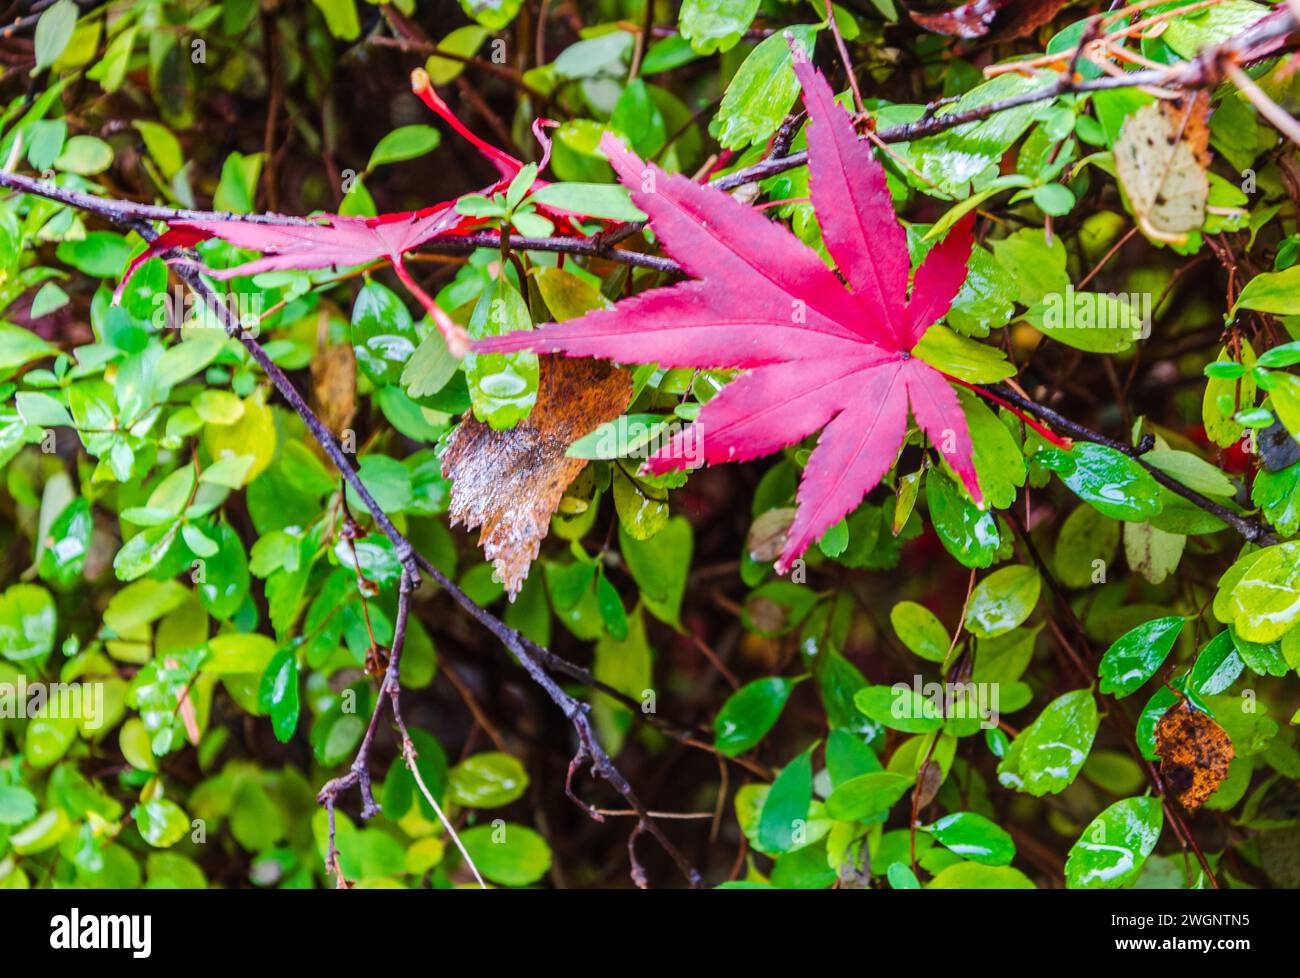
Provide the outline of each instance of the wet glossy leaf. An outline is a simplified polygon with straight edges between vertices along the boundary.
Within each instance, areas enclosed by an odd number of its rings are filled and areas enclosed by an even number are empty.
[[[956,486],[945,474],[932,470],[926,478],[926,498],[934,528],[941,541],[950,554],[967,567],[987,567],[992,563],[1001,543],[996,520],[990,511],[982,510],[960,493]]]
[[[1005,785],[1038,797],[1061,791],[1074,780],[1088,756],[1099,722],[1096,704],[1091,691],[1084,689],[1065,694],[1054,700],[1013,742],[1010,749],[998,768],[999,780]]]
[[[1081,889],[1119,889],[1131,885],[1140,874],[1147,858],[1153,851],[1159,839],[1163,823],[1163,812],[1160,799],[1152,797],[1135,797],[1113,803],[1092,821],[1069,851],[1065,871],[1067,887]]]
[[[1035,570],[1025,565],[1016,565],[1002,568],[983,578],[972,592],[966,616],[966,626],[973,634],[985,638],[991,638],[1008,632],[1022,624],[1032,613],[1037,603],[1041,587],[1041,579]]]
[[[1078,443],[1071,451],[1055,448],[1045,449],[1034,456],[1036,462],[1056,472],[1064,483],[1077,495],[1105,515],[1115,519],[1142,522],[1161,511],[1160,485],[1133,459],[1110,447],[1089,443]]]
[[[1016,848],[1011,836],[1002,828],[982,815],[972,812],[956,812],[942,817],[923,829],[949,850],[976,863],[992,866],[1005,866],[1015,857]]]
[[[37,585],[13,584],[0,597],[0,655],[11,662],[26,662],[43,659],[52,651],[56,635],[57,613],[54,601],[46,589]]]
[[[799,85],[793,72],[790,45],[782,34],[773,34],[762,41],[748,56],[727,87],[715,121],[717,139],[725,149],[741,149],[765,139],[775,131],[790,108],[799,90]],[[807,53],[812,47],[818,27],[797,26],[789,29],[798,45]]]
[[[1187,620],[1181,616],[1171,616],[1152,620],[1127,632],[1106,650],[1099,667],[1100,691],[1122,698],[1134,692],[1153,676],[1166,659]]]
[[[268,665],[262,677],[259,689],[259,707],[271,717],[273,730],[277,740],[283,743],[291,739],[296,728],[299,715],[299,675],[296,648],[287,647],[277,652]]]
[[[751,682],[740,688],[728,698],[714,720],[715,744],[720,751],[729,756],[739,756],[756,745],[776,723],[792,690],[800,680],[770,677]]]

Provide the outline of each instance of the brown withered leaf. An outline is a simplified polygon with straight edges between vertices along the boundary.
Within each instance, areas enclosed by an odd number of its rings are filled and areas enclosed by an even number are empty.
[[[1172,129],[1190,146],[1200,167],[1208,167],[1212,161],[1209,149],[1210,136],[1209,119],[1211,111],[1211,96],[1209,90],[1198,90],[1193,93],[1185,92],[1172,99],[1162,99],[1158,103],[1162,112],[1168,120]]]
[[[910,15],[916,23],[932,32],[969,39],[986,37],[992,40],[1008,40],[1026,36],[1054,19],[1069,0],[974,0],[954,8],[928,11],[909,11]]]
[[[1184,696],[1164,713],[1156,728],[1156,749],[1161,758],[1160,771],[1168,792],[1173,792],[1187,812],[1194,812],[1202,806],[1228,776],[1229,766],[1235,755],[1231,739],[1221,726],[1205,712],[1193,706]]]
[[[357,363],[352,345],[347,341],[329,346],[325,337],[326,321],[322,312],[321,329],[318,336],[317,350],[310,365],[312,407],[330,431],[337,437],[352,424],[356,410],[356,385]],[[325,453],[315,441],[311,440],[311,445],[320,458],[327,460]]]
[[[549,523],[567,487],[588,463],[565,455],[572,442],[622,415],[631,397],[631,373],[596,360],[545,356],[540,358],[538,399],[529,417],[511,429],[499,432],[468,416],[450,436],[442,457],[444,475],[452,480],[450,515],[452,524],[481,529],[479,542],[512,599],[518,592],[549,528]]]

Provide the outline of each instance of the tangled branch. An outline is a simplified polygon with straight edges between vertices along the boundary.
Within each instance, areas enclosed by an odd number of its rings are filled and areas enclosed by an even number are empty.
[[[634,881],[647,886],[647,878],[630,845],[642,832],[651,835],[669,854],[692,888],[702,885],[702,877],[663,832],[598,741],[590,719],[590,706],[571,697],[547,674],[523,636],[478,604],[433,564],[421,555],[395,526],[362,481],[353,463],[294,385],[205,280],[196,265],[180,263],[174,267],[179,278],[214,315],[226,333],[242,345],[301,420],[370,513],[378,530],[391,542],[403,571],[403,587],[413,590],[423,570],[472,617],[493,633],[574,727],[578,744],[566,778],[566,794],[596,821],[605,820],[595,807],[579,799],[573,789],[573,777],[586,761],[593,775],[607,781],[636,814],[637,824],[629,843]],[[327,784],[317,797],[331,815],[330,867],[342,882],[333,839],[334,806],[340,793],[357,786],[362,796],[362,818],[378,814],[369,771],[369,754],[386,692],[403,740],[403,754],[415,777],[413,749],[398,707],[397,677],[400,666],[400,645],[395,631],[394,646],[379,692],[379,699],[350,772]],[[94,214],[132,231],[151,243],[159,235],[131,202],[106,200],[7,173],[0,173],[0,185],[42,196]],[[409,592],[401,602],[409,606]]]

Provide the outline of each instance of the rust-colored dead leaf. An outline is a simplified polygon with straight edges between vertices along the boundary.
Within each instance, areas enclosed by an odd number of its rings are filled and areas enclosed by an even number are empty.
[[[356,383],[357,363],[352,345],[348,341],[328,346],[325,336],[326,321],[322,312],[321,328],[316,352],[310,364],[312,407],[330,431],[337,437],[352,424],[356,410]],[[322,448],[312,439],[309,444],[323,460],[329,461]]]
[[[1158,103],[1162,112],[1169,121],[1171,127],[1191,148],[1200,167],[1208,167],[1212,161],[1209,149],[1210,136],[1209,119],[1211,107],[1211,96],[1209,90],[1199,90],[1193,93],[1183,93],[1175,98],[1162,100]]]
[[[1160,771],[1168,792],[1174,793],[1187,812],[1197,811],[1228,776],[1229,765],[1236,755],[1231,740],[1221,726],[1205,712],[1193,706],[1184,696],[1162,716],[1156,727],[1156,749],[1161,758]]]
[[[910,10],[910,15],[917,24],[933,32],[966,39],[985,38],[1000,40],[1008,40],[1026,36],[1052,20],[1065,5],[1068,0],[974,0],[951,9],[923,12]]]
[[[546,356],[541,358],[537,403],[528,418],[509,430],[497,431],[468,416],[450,437],[442,457],[444,475],[452,480],[450,515],[452,524],[481,529],[479,542],[512,599],[519,592],[566,488],[588,463],[565,455],[572,442],[622,414],[631,397],[631,373],[600,361]]]

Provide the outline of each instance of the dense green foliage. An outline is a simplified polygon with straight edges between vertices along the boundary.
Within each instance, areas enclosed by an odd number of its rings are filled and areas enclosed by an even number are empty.
[[[425,574],[406,625],[399,681],[415,774],[386,715],[362,747],[398,623],[402,555],[249,350],[259,343],[339,440],[379,509],[474,602],[622,695],[618,700],[562,667],[551,674],[591,710],[598,739],[649,810],[695,816],[656,822],[710,885],[907,888],[1300,886],[1300,375],[1300,157],[1240,86],[1215,78],[1199,99],[1152,85],[1057,91],[908,141],[889,129],[1050,87],[1080,41],[1114,34],[1113,48],[1074,64],[1081,81],[1175,65],[1240,36],[1269,10],[1248,0],[1156,4],[1097,28],[1097,3],[1058,4],[1051,22],[962,41],[923,29],[889,0],[837,4],[832,32],[821,0],[607,0],[542,4],[526,0],[56,2],[0,47],[0,165],[49,185],[0,197],[0,878],[0,887],[330,886],[330,815],[315,795],[363,754],[383,813],[364,821],[356,794],[340,794],[334,811],[339,870],[362,887],[474,885],[471,865],[494,886],[680,884],[667,851],[643,832],[629,875],[627,801],[571,762],[575,727],[477,623]],[[114,295],[143,237],[54,191],[214,211],[371,216],[452,201],[470,231],[578,241],[571,253],[433,241],[406,264],[441,309],[475,338],[574,318],[674,280],[674,272],[596,254],[587,235],[640,217],[597,146],[606,131],[669,172],[711,180],[806,147],[791,39],[855,111],[839,36],[857,81],[915,266],[968,213],[978,214],[966,285],[917,355],[969,386],[1010,381],[997,402],[959,390],[986,507],[979,507],[915,423],[882,484],[780,576],[774,571],[816,435],[759,460],[649,477],[640,468],[648,443],[694,419],[736,370],[631,369],[629,400],[578,412],[562,491],[543,500],[546,419],[582,401],[532,352],[460,357],[385,261],[215,279],[252,338],[243,344],[154,256]],[[495,518],[550,528],[535,560],[518,525],[492,561],[455,520],[476,458],[453,434],[482,421],[479,446],[514,437],[539,468]],[[523,159],[542,159],[532,122],[556,120],[544,189],[529,168],[494,192],[491,168],[410,93],[418,66],[473,133]],[[804,166],[786,166],[736,190],[827,259]],[[1269,51],[1248,68],[1264,98],[1300,110],[1290,52]],[[258,257],[217,238],[196,243],[197,260],[217,271]],[[494,460],[473,489],[487,497],[513,473]],[[652,228],[618,246],[661,256]],[[568,774],[578,797],[612,812],[598,821],[564,794]]]

